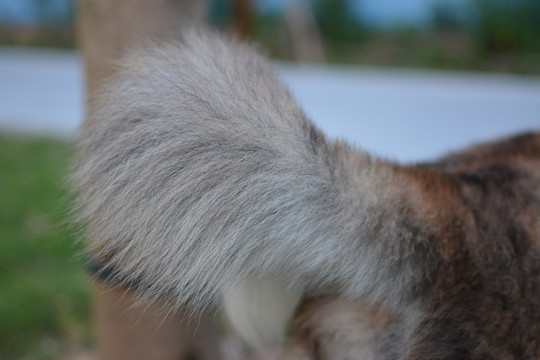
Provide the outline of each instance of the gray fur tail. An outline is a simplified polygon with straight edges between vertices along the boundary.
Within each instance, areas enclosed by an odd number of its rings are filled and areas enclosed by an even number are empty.
[[[146,46],[123,59],[116,75],[92,103],[92,113],[80,130],[80,146],[71,179],[77,198],[78,220],[85,226],[90,253],[127,278],[143,279],[149,288],[149,295],[167,290],[177,304],[191,303],[195,307],[211,304],[243,280],[270,276],[285,279],[287,286],[298,286],[315,292],[334,282],[336,266],[343,273],[358,258],[335,239],[351,238],[354,232],[349,225],[356,215],[348,213],[336,185],[335,154],[323,136],[306,117],[284,86],[276,79],[270,66],[249,46],[205,32],[191,30],[180,41]]]

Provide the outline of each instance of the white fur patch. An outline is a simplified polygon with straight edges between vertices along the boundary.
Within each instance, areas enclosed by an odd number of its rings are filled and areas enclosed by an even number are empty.
[[[265,350],[280,349],[284,343],[288,324],[299,301],[302,294],[301,290],[288,287],[281,281],[273,278],[268,278],[261,280],[250,280],[239,285],[225,298],[225,311],[233,327],[237,332],[249,345],[257,349]]]

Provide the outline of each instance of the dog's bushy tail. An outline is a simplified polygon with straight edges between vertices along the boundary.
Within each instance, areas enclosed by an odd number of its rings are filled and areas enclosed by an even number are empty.
[[[324,138],[305,117],[288,92],[276,79],[271,68],[248,46],[201,31],[187,32],[179,42],[146,46],[123,59],[116,75],[92,102],[92,113],[81,129],[78,157],[72,176],[81,221],[85,226],[90,252],[100,260],[129,278],[143,279],[153,292],[172,291],[176,301],[203,305],[215,300],[216,296],[245,278],[268,274],[285,275],[291,285],[303,283],[305,274],[316,271],[326,258],[316,239],[332,237],[328,214],[338,213],[334,203],[328,146]]]

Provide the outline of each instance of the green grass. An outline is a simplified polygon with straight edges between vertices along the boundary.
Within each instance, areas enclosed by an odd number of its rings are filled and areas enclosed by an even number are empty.
[[[73,145],[67,141],[39,138],[31,138],[8,134],[0,134],[0,359],[54,359],[70,348],[89,345],[88,310],[88,278],[81,259],[77,254],[81,250],[65,224],[67,216],[67,192],[63,184]]]

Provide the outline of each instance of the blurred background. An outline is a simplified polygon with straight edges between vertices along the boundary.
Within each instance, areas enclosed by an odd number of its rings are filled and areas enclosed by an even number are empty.
[[[278,74],[289,86],[310,117],[333,138],[343,138],[379,155],[402,162],[425,161],[475,142],[523,131],[540,129],[540,0],[269,0],[212,0],[207,3],[206,20],[211,26],[257,43],[261,51],[272,58]],[[91,352],[93,341],[89,309],[88,277],[83,264],[77,230],[66,225],[69,199],[63,183],[73,150],[75,129],[84,116],[85,90],[83,61],[77,49],[76,22],[77,5],[73,0],[0,0],[0,359],[83,359]]]
[[[221,29],[236,27],[243,36],[256,40],[275,58],[289,60],[310,60],[337,63],[419,67],[507,72],[533,74],[540,73],[540,2],[533,0],[404,0],[400,1],[382,0],[211,0],[208,7],[208,22]],[[0,0],[0,45],[73,48],[77,45],[74,28],[76,7],[73,0]],[[310,46],[296,41],[303,36]]]

